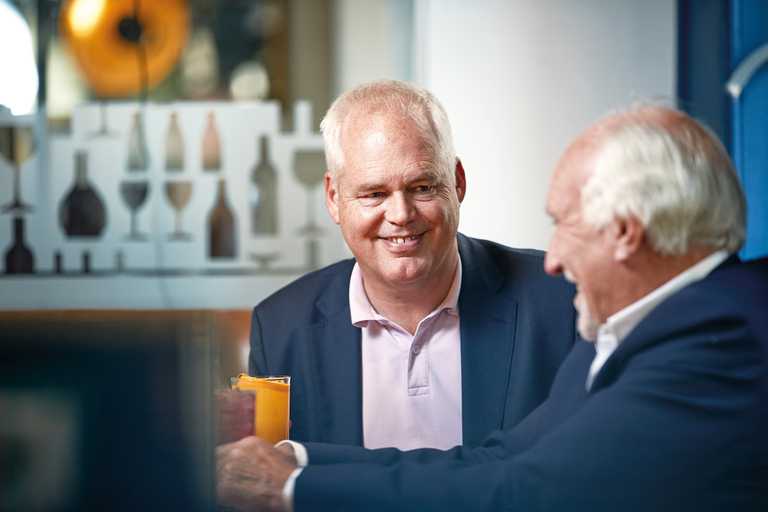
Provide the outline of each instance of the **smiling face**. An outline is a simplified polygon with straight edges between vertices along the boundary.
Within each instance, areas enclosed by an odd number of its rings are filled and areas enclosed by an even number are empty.
[[[593,149],[577,142],[564,155],[555,171],[550,187],[547,203],[547,210],[555,225],[553,234],[546,254],[545,269],[549,274],[555,275],[563,273],[567,279],[577,285],[577,293],[574,304],[579,313],[578,330],[583,339],[592,341],[596,338],[598,326],[606,321],[609,316],[620,309],[617,296],[621,281],[617,279],[618,265],[614,258],[614,240],[610,229],[598,229],[585,221],[582,214],[581,191],[589,176],[594,154]]]
[[[465,188],[463,169],[458,163],[455,170],[438,169],[431,149],[412,122],[401,117],[380,113],[352,115],[344,122],[341,139],[345,160],[344,167],[336,178],[326,174],[326,201],[330,214],[341,228],[343,236],[360,266],[367,289],[371,286],[382,288],[439,286],[451,281],[458,259],[456,236],[459,219],[459,203],[463,199]]]

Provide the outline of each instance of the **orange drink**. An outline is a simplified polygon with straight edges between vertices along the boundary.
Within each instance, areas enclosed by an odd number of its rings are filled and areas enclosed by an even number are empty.
[[[264,377],[255,377],[242,374],[232,380],[231,387],[236,390],[255,393],[254,431],[255,435],[269,442],[274,443],[288,438],[290,398],[290,377],[286,376]]]

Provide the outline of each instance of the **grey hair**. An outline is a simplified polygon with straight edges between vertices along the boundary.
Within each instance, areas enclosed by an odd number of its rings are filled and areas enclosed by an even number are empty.
[[[440,172],[444,172],[451,182],[454,178],[453,170],[456,158],[453,143],[451,129],[446,112],[435,96],[428,91],[410,83],[391,80],[381,80],[360,85],[338,97],[333,103],[320,124],[320,130],[323,134],[327,167],[335,178],[344,167],[345,157],[341,142],[342,131],[344,123],[352,112],[367,114],[381,113],[398,115],[412,122],[422,136],[425,144],[431,152]]]
[[[686,253],[691,246],[705,246],[736,252],[745,240],[746,202],[734,168],[725,149],[714,134],[688,116],[674,110],[657,107],[639,106],[613,117],[616,121],[600,135],[592,174],[581,191],[581,202],[585,220],[598,228],[606,226],[613,218],[636,217],[644,226],[652,248],[661,254],[678,255]]]

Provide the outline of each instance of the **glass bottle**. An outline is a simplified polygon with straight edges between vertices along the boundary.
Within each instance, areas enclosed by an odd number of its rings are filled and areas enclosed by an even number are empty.
[[[54,261],[53,270],[55,274],[63,274],[63,256],[61,252],[57,250],[54,254]]]
[[[117,273],[121,273],[125,271],[125,255],[122,250],[118,250],[115,254],[115,258],[114,265],[115,263],[114,271]]]
[[[84,250],[81,255],[81,272],[84,274],[91,274],[91,255],[88,250]]]
[[[131,128],[129,136],[129,140],[127,164],[127,170],[131,172],[147,171],[149,167],[149,153],[147,147],[145,134],[143,126],[143,119],[140,111],[136,111],[133,115]]]
[[[202,148],[202,153],[203,169],[206,171],[219,171],[221,168],[221,146],[220,139],[215,119],[215,115],[212,111],[207,114],[207,122],[203,137]]]
[[[67,237],[97,237],[101,235],[106,225],[107,213],[105,205],[98,192],[87,177],[87,153],[83,151],[76,151],[75,156],[75,177],[73,185],[60,204],[59,211],[59,219],[61,227]]]
[[[268,139],[266,135],[261,135],[259,143],[259,160],[251,174],[251,199],[250,203],[251,213],[251,230],[254,235],[277,235],[277,174],[274,166],[270,159]]]
[[[25,228],[23,217],[14,217],[13,222],[13,241],[5,254],[5,274],[30,274],[34,273],[34,256],[30,248],[25,244],[24,235]]]
[[[226,192],[226,183],[223,177],[218,182],[218,187],[216,201],[208,217],[208,251],[209,257],[213,259],[226,258],[235,258],[237,252],[236,229],[236,221],[235,216],[227,201]]]
[[[170,116],[170,122],[166,138],[166,161],[165,166],[167,171],[181,171],[184,167],[184,144],[178,120],[178,116],[176,112],[172,112]]]

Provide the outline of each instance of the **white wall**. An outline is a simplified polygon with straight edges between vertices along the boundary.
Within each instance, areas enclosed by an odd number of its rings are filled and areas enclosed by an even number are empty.
[[[676,16],[674,0],[546,0],[415,0],[415,79],[431,90],[444,104],[452,122],[457,150],[467,171],[468,193],[463,206],[460,229],[465,233],[520,247],[545,248],[552,227],[543,210],[550,172],[568,141],[590,122],[609,110],[639,99],[673,97],[675,89],[675,52]]]
[[[335,0],[333,7],[334,69],[334,95],[337,96],[361,83],[384,78],[407,79],[409,59],[403,53],[403,42],[410,42],[411,26],[404,27],[400,19],[409,12],[408,4],[410,0]]]

